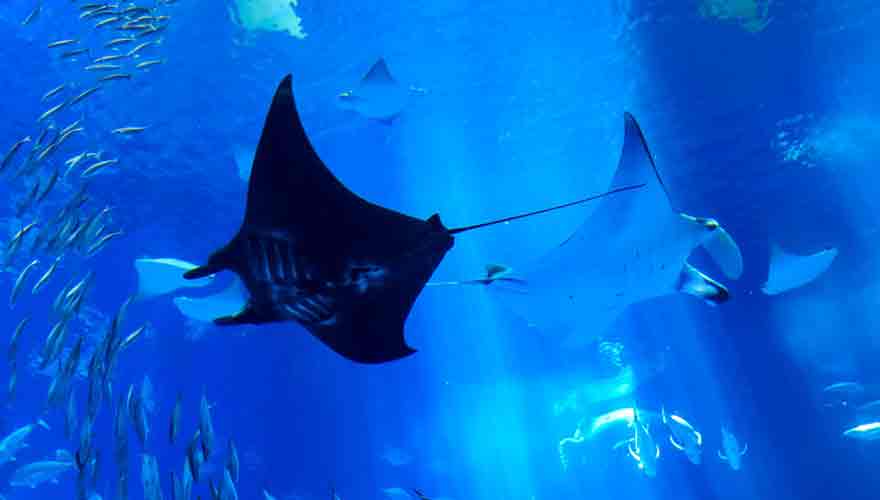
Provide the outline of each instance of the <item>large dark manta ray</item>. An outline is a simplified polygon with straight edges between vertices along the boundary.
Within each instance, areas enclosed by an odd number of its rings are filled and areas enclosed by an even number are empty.
[[[280,83],[268,113],[251,170],[244,221],[236,237],[210,256],[207,264],[184,273],[186,279],[195,279],[229,269],[237,274],[250,292],[248,302],[239,314],[215,319],[217,325],[256,324],[292,320],[299,323],[338,354],[360,363],[380,363],[399,359],[416,352],[405,343],[404,323],[417,297],[452,245],[456,233],[579,204],[618,192],[636,189],[642,185],[624,186],[602,194],[555,207],[452,230],[445,227],[436,213],[423,221],[368,202],[347,189],[322,162],[309,141],[296,110],[290,74]]]

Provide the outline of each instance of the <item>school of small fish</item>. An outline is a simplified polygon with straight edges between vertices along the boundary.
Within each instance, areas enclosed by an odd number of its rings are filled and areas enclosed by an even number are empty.
[[[109,494],[97,490],[103,455],[95,439],[101,425],[111,425],[116,466],[116,498],[129,498],[129,428],[137,435],[144,499],[163,499],[160,468],[155,454],[150,454],[156,408],[150,378],[114,393],[116,367],[149,328],[146,324],[124,332],[125,315],[133,299],[124,300],[105,327],[97,332],[92,317],[103,316],[88,305],[95,283],[91,257],[125,233],[113,225],[112,207],[102,206],[89,192],[89,178],[118,170],[126,163],[120,156],[111,154],[113,137],[150,133],[148,123],[120,123],[109,131],[89,130],[87,119],[105,87],[142,79],[166,60],[158,53],[162,46],[162,34],[171,25],[170,6],[177,0],[156,0],[137,2],[73,2],[81,29],[95,31],[87,47],[80,37],[59,35],[44,44],[68,78],[41,95],[44,110],[34,121],[34,130],[11,145],[0,159],[0,173],[13,191],[21,194],[13,203],[18,222],[10,231],[3,254],[3,269],[15,276],[8,300],[12,314],[20,314],[8,344],[7,402],[14,405],[21,364],[26,358],[35,375],[50,377],[41,414],[0,440],[0,464],[16,461],[23,464],[12,473],[9,486],[35,488],[76,471],[76,499],[93,500]],[[191,499],[196,483],[204,481],[213,498],[235,499],[239,470],[237,451],[232,439],[225,445],[226,466],[220,474],[207,474],[200,467],[218,454],[209,404],[202,395],[194,436],[182,453],[182,473],[170,475],[174,500]],[[30,463],[19,457],[33,431],[50,428],[48,421],[57,409],[69,445]],[[183,396],[179,394],[171,416],[169,438],[173,446],[182,427]],[[25,30],[46,16],[40,0],[21,23]],[[36,339],[43,318],[49,319],[45,339]],[[48,301],[33,300],[51,289],[59,289]],[[111,418],[98,419],[105,405]],[[24,345],[34,346],[33,352],[25,352]]]

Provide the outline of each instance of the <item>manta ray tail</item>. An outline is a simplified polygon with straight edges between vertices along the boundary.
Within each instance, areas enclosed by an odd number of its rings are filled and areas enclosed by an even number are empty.
[[[512,221],[558,210],[582,204],[622,192],[639,189],[645,186],[645,184],[634,184],[613,189],[603,193],[560,205],[555,206],[517,215],[506,217],[504,218],[449,230],[449,234],[456,234]]]

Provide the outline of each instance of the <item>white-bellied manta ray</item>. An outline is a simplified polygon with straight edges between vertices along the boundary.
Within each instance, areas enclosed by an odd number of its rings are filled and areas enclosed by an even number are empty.
[[[446,228],[436,213],[424,221],[371,203],[351,192],[332,174],[313,149],[296,110],[292,88],[290,74],[279,85],[268,112],[251,171],[243,223],[233,239],[210,256],[206,264],[183,274],[191,280],[226,270],[235,271],[249,292],[247,303],[238,314],[214,319],[218,325],[257,324],[294,320],[337,353],[359,363],[380,363],[398,359],[416,352],[404,342],[404,323],[417,297],[452,245],[454,234],[582,203],[614,193],[642,188],[639,184],[618,187],[612,191],[566,204],[485,223],[454,229]]]
[[[625,133],[621,156],[611,185],[645,184],[636,195],[601,199],[591,214],[568,239],[541,258],[521,269],[507,270],[499,280],[488,279],[487,290],[517,315],[546,332],[561,335],[567,347],[582,346],[603,335],[618,316],[631,304],[679,291],[699,297],[713,304],[724,302],[730,297],[727,289],[689,264],[687,260],[696,247],[703,246],[727,277],[737,279],[742,273],[742,257],[738,248],[725,230],[713,219],[693,217],[674,210],[641,130],[633,116],[625,112]]]

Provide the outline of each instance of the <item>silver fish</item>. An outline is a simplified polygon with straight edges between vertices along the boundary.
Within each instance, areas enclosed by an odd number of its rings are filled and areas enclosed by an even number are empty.
[[[227,463],[226,467],[230,474],[233,481],[238,483],[239,477],[240,465],[237,450],[233,440],[230,438],[228,446],[228,456]]]
[[[206,459],[209,459],[214,448],[214,433],[212,420],[210,410],[207,399],[203,392],[200,402],[199,427],[204,455]]]
[[[10,340],[8,352],[8,357],[10,364],[15,363],[17,357],[18,345],[18,340],[23,331],[31,320],[31,316],[27,315],[19,322],[14,330]]]
[[[51,108],[46,111],[39,117],[38,116],[37,122],[39,123],[52,116],[68,105],[67,100]]]
[[[30,136],[26,136],[26,137],[16,142],[3,157],[2,163],[0,163],[0,172],[6,169],[12,159],[24,144],[31,142]]]
[[[116,231],[105,235],[91,245],[89,247],[86,252],[86,256],[91,256],[95,254],[103,248],[108,242],[117,237],[122,235],[124,233],[121,231]]]
[[[32,294],[38,293],[54,274],[61,260],[61,256],[58,256],[49,268],[41,277],[37,282],[32,289]]]
[[[42,7],[42,2],[41,0],[37,2],[35,7],[22,22],[22,25],[28,25],[32,23],[39,15],[41,11]]]
[[[39,264],[39,259],[34,259],[23,269],[16,280],[11,293],[9,303],[10,307],[14,306],[15,302],[24,282],[28,276],[35,266]]]
[[[179,432],[182,409],[182,394],[178,392],[175,404],[171,416],[169,430],[169,440],[172,445],[175,443],[177,436]]]
[[[49,99],[53,97],[63,91],[67,86],[66,82],[50,90],[43,95],[40,102],[44,102]]]

